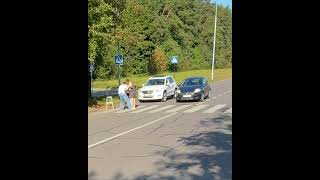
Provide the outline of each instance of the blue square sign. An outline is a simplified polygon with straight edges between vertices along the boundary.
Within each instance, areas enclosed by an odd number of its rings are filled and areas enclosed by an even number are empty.
[[[178,57],[176,56],[172,56],[171,61],[172,64],[178,64]]]
[[[115,57],[115,64],[118,64],[123,65],[123,55],[115,55],[114,59]]]
[[[94,68],[94,64],[91,63],[90,66],[89,70],[91,71],[89,72],[93,72]]]

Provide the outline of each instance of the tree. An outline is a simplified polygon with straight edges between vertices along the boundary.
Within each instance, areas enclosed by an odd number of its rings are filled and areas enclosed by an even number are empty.
[[[151,67],[151,72],[156,73],[160,73],[166,70],[168,66],[168,61],[167,56],[166,56],[164,51],[159,47],[156,47],[156,49],[154,51],[151,62],[150,65],[151,63],[150,69]]]
[[[95,79],[108,79],[117,78],[117,69],[114,63],[114,56],[117,52],[117,45],[119,41],[121,46],[120,50],[124,57],[124,64],[121,71],[123,76],[134,74],[159,72],[170,69],[169,59],[176,54],[179,58],[179,63],[176,70],[201,69],[211,67],[214,31],[214,24],[215,6],[208,0],[89,0],[88,17],[88,56],[90,61],[94,61],[96,65],[96,69],[93,75]],[[216,68],[222,68],[232,65],[232,12],[230,8],[226,7],[218,6],[218,15],[216,45]]]

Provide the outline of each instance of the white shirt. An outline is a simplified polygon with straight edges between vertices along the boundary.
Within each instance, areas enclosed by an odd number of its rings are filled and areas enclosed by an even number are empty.
[[[125,84],[123,84],[119,86],[118,90],[118,94],[125,93],[126,89],[127,89],[127,85]]]

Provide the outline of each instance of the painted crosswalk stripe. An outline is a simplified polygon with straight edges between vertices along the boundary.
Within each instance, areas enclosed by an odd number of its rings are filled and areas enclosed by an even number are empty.
[[[229,109],[224,112],[224,113],[228,113],[232,114],[232,108]]]
[[[217,105],[203,112],[204,113],[213,113],[218,110],[226,106],[225,104],[221,104],[223,105],[220,104],[218,105]]]
[[[160,108],[158,108],[154,110],[149,111],[148,113],[154,113],[165,110],[166,109],[176,106],[174,105],[168,105]]]
[[[152,109],[157,107],[161,105],[153,105],[139,110],[133,111],[130,113],[138,113]]]
[[[186,113],[191,113],[199,110],[209,105],[206,105],[208,104],[204,105],[199,105],[185,111],[183,112]]]
[[[138,110],[146,106],[147,105],[140,105],[134,109],[131,109],[133,110],[129,112],[132,112]],[[121,112],[118,110],[117,110],[113,113],[121,113],[128,112],[128,109],[126,109],[122,112]],[[126,106],[126,108],[127,108],[127,107]]]
[[[179,106],[176,108],[166,111],[166,113],[171,113],[176,112],[180,110],[188,107],[192,105],[182,105],[180,106]]]

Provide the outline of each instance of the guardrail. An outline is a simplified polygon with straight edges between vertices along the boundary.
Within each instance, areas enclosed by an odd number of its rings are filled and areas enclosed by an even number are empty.
[[[118,94],[118,89],[116,88],[112,89],[106,89],[106,96],[117,96]]]

